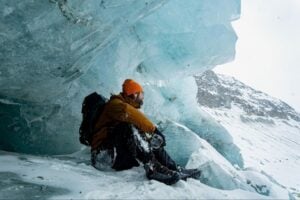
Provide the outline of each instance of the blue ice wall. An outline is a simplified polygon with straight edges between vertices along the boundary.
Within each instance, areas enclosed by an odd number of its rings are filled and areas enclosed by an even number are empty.
[[[78,150],[81,146],[78,141],[78,129],[81,117],[80,113],[82,98],[89,93],[96,90],[106,96],[120,91],[124,78],[134,78],[144,86],[146,98],[144,111],[156,124],[167,119],[182,123],[200,132],[201,122],[196,126],[198,119],[207,118],[200,113],[195,114],[196,99],[193,88],[197,86],[191,77],[233,59],[235,54],[235,45],[237,37],[231,25],[232,21],[238,19],[240,14],[240,0],[234,0],[129,0],[91,0],[87,1],[75,0],[32,0],[28,1],[18,0],[1,0],[0,5],[0,84],[1,110],[0,120],[7,122],[0,125],[0,145],[2,149],[31,153],[54,154],[66,153]],[[206,134],[211,135],[219,129],[205,127],[205,130],[214,130]],[[225,135],[229,134],[221,130]]]

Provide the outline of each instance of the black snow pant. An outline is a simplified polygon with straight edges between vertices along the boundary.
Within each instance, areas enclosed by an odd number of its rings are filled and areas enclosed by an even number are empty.
[[[115,160],[113,164],[112,168],[116,170],[122,170],[129,169],[135,166],[139,166],[138,160],[144,164],[150,162],[153,158],[160,162],[163,165],[172,170],[176,170],[177,166],[175,162],[168,154],[162,146],[159,150],[152,151],[150,147],[147,151],[134,134],[132,125],[126,123],[122,123],[117,126],[113,128],[109,134],[108,139],[108,144],[115,149]]]

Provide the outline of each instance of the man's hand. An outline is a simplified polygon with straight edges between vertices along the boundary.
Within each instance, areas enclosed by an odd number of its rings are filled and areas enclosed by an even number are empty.
[[[154,133],[155,134],[159,135],[163,140],[161,147],[162,145],[162,147],[166,146],[166,142],[165,137],[157,128],[156,126]]]

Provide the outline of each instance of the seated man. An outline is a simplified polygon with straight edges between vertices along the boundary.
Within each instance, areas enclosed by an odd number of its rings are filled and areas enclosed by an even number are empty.
[[[92,156],[91,160],[94,167],[97,165],[97,156],[99,152],[105,150],[111,153],[113,160],[112,167],[116,170],[123,170],[132,168],[134,166],[139,166],[139,162],[143,163],[146,172],[146,176],[150,179],[154,179],[167,184],[172,184],[181,179],[185,179],[188,177],[192,177],[196,178],[200,176],[200,171],[196,169],[185,169],[177,165],[170,157],[164,149],[165,143],[165,139],[163,135],[151,121],[141,112],[138,109],[142,106],[144,97],[142,87],[136,82],[130,79],[124,80],[122,91],[119,95],[112,95],[110,99],[106,104],[102,113],[96,123],[95,133],[92,139],[91,150]]]

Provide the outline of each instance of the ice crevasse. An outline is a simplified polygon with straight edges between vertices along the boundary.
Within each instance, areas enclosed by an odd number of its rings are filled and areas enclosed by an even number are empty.
[[[78,139],[78,129],[81,118],[81,104],[84,97],[95,90],[107,97],[112,93],[118,93],[125,78],[133,78],[143,85],[145,92],[145,100],[143,112],[163,130],[169,140],[167,148],[179,163],[186,164],[190,155],[199,148],[195,135],[199,136],[210,144],[232,164],[243,166],[243,161],[238,148],[233,142],[229,132],[197,107],[197,87],[193,76],[233,59],[235,54],[235,45],[237,37],[231,25],[232,21],[238,19],[240,14],[240,0],[120,0],[91,0],[87,1],[75,0],[51,0],[47,1],[33,0],[2,0],[0,4],[0,25],[1,29],[0,40],[0,149],[11,151],[35,154],[63,154],[75,152],[81,148]]]

